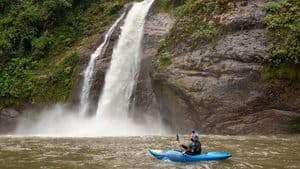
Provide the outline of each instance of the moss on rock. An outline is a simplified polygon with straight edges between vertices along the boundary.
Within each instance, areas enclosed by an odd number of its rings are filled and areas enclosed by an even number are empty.
[[[188,0],[183,3],[179,3],[176,7],[170,8],[170,3],[171,1],[158,0],[157,4],[169,4],[168,10],[162,10],[168,12],[176,17],[176,20],[173,26],[167,35],[166,35],[164,40],[160,42],[160,44],[157,55],[154,59],[155,67],[160,68],[158,67],[161,57],[168,53],[171,59],[175,50],[177,51],[186,52],[194,49],[198,47],[204,43],[210,42],[227,32],[225,25],[220,24],[219,18],[213,17],[221,14],[226,12],[232,2],[237,2],[237,0],[225,0],[221,1],[213,0]],[[165,5],[161,5],[160,9],[166,9]]]
[[[268,53],[268,57],[265,61],[264,68],[262,72],[264,77],[266,77],[269,79],[281,79],[300,80],[300,30],[300,1],[294,0],[280,0],[278,1],[269,1],[266,5],[268,14],[265,18],[266,28],[266,32],[270,41],[269,46]]]

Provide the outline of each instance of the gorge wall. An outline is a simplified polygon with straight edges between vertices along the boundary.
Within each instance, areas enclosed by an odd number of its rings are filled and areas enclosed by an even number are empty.
[[[166,46],[161,47],[159,52],[154,60],[156,67],[152,72],[152,84],[164,121],[168,124],[176,131],[187,133],[193,128],[198,129],[204,133],[213,134],[265,134],[290,133],[289,124],[291,120],[299,118],[300,114],[300,86],[298,82],[293,83],[283,80],[264,80],[261,75],[262,64],[267,55],[268,40],[265,33],[264,26],[264,18],[266,15],[265,1],[259,0],[252,0],[248,1],[227,1],[219,7],[227,8],[220,13],[216,2],[212,8],[209,16],[203,16],[204,24],[210,19],[209,23],[217,24],[216,29],[223,28],[227,30],[222,30],[211,39],[208,37],[196,45],[189,43],[190,38],[176,43],[176,35],[180,36],[189,27],[184,25],[190,16],[182,17],[178,17],[172,31],[161,44]],[[196,17],[197,13],[191,13]],[[203,24],[201,22],[192,24]],[[195,33],[191,30],[190,34]],[[210,30],[214,31],[215,27]],[[203,7],[198,7],[199,10]]]

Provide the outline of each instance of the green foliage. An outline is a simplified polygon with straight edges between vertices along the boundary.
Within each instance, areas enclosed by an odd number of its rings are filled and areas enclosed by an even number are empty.
[[[170,8],[172,0],[158,0],[157,3],[156,7],[157,6],[158,6],[160,10],[164,11],[168,11]]]
[[[122,7],[122,5],[117,2],[110,2],[112,3],[107,3],[104,8],[105,8],[105,9],[108,13],[109,14],[116,14]]]
[[[202,25],[200,25],[201,28],[195,31],[191,36],[193,40],[193,41],[197,41],[202,39],[211,40],[212,40],[212,38],[216,36],[218,33],[219,32],[217,27],[214,21],[210,21],[206,24]]]
[[[279,66],[271,66],[265,65],[262,70],[262,78],[266,80],[269,79],[280,79],[293,80],[300,79],[300,68],[298,65],[292,64],[285,64],[283,63]]]
[[[23,102],[28,102],[38,104],[43,104],[64,101],[68,98],[74,79],[74,74],[78,60],[78,55],[75,51],[82,45],[79,41],[95,34],[105,31],[108,27],[118,16],[118,14],[124,4],[131,0],[106,0],[102,1],[92,0],[81,1],[71,0],[45,0],[41,1],[31,0],[0,0],[0,104],[7,104]]]
[[[157,56],[152,60],[154,61],[152,61],[156,69],[163,69],[165,68],[172,63],[170,56],[170,54],[166,52],[162,53],[159,53],[161,54]]]
[[[46,0],[39,3],[33,0],[24,1],[16,0],[16,5],[11,5],[11,8],[0,17],[0,53],[1,63],[3,64],[8,61],[12,58],[20,56],[25,57],[32,52],[32,43],[35,39],[40,37],[42,33],[47,29],[51,29],[54,25],[59,23],[62,17],[70,9],[71,5],[68,1],[64,0]]]
[[[43,35],[38,38],[33,39],[32,42],[32,55],[36,58],[41,58],[45,56],[47,56],[47,55],[51,48],[51,43],[52,43],[47,31]]]
[[[16,0],[0,0],[0,14],[5,12],[5,10],[9,8]]]
[[[296,68],[300,67],[300,5],[300,1],[294,0],[280,0],[278,1],[269,1],[267,4],[267,9],[268,13],[265,19],[266,27],[266,31],[270,41],[270,45],[268,51],[269,55],[265,62],[265,74],[267,69],[268,70],[272,71],[274,76],[270,76],[270,78],[289,78],[287,79],[299,78],[299,76],[288,73],[283,73],[288,71],[289,72],[294,72],[299,75],[299,69],[290,70],[291,68]],[[285,68],[283,67],[288,66]]]
[[[27,77],[26,75],[34,65],[31,59],[25,58],[13,58],[9,64],[1,71],[0,78],[0,89],[1,87],[0,96],[3,97],[15,97],[13,98],[28,96],[29,89],[29,85],[28,83],[24,83],[24,80],[25,82]]]
[[[177,44],[183,43],[192,48],[192,49],[196,47],[205,42],[206,43],[212,40],[217,36],[222,34],[222,29],[220,24],[218,23],[219,21],[212,16],[218,15],[223,13],[227,10],[230,0],[217,1],[215,0],[187,0],[184,5],[179,7],[175,10],[177,17],[175,24],[167,36],[167,44],[170,48],[174,48]]]
[[[272,12],[276,12],[277,11],[281,8],[280,4],[276,2],[271,1],[267,3],[266,6],[268,10],[268,11]]]
[[[14,99],[30,101],[32,103],[45,103],[61,101],[65,101],[71,89],[73,79],[73,74],[75,69],[78,62],[78,54],[74,53],[66,53],[60,57],[62,57],[61,61],[54,65],[50,70],[42,75],[37,74],[33,73],[32,68],[37,66],[37,62],[35,62],[31,59],[23,58],[17,58],[12,60],[2,73],[0,79],[1,97],[6,98],[14,98]]]
[[[79,58],[77,53],[72,52],[68,52],[61,56],[62,58],[47,74],[42,76],[36,75],[31,76],[30,79],[33,85],[31,86],[33,87],[31,92],[30,102],[36,104],[48,104],[65,101],[69,95],[72,87],[72,84],[76,66]]]
[[[181,5],[184,4],[184,0],[157,0],[154,5],[157,8],[155,9],[161,12],[171,12],[176,8]]]

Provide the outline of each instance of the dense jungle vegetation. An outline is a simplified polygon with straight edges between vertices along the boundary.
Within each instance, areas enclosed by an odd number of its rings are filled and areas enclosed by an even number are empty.
[[[70,93],[74,79],[74,75],[78,64],[78,53],[75,49],[80,45],[80,41],[85,38],[98,33],[104,32],[115,19],[123,6],[129,0],[87,0],[83,1],[77,0],[0,0],[0,104],[4,105],[24,103],[41,104],[49,104],[66,100]]]

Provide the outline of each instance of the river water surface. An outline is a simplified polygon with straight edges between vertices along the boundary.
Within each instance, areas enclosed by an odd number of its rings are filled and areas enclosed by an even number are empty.
[[[0,137],[0,169],[33,169],[37,168],[58,169],[105,169],[118,168],[123,169],[140,168],[144,169],[157,168],[191,169],[210,168],[214,169],[233,168],[241,169],[246,168],[261,168],[274,169],[291,168],[300,169],[300,136],[270,136],[266,137],[262,136],[217,136],[208,135],[200,137],[202,143],[203,151],[225,151],[233,154],[232,158],[221,161],[204,162],[184,164],[158,160],[149,155],[147,149],[161,149],[167,147],[177,149],[179,144],[175,139],[175,136],[164,137],[158,136],[128,137],[110,137],[88,138],[78,138],[16,137],[4,136]],[[180,137],[180,143],[184,143],[189,140],[187,136],[185,137]]]

